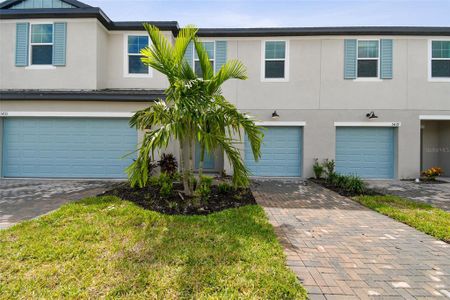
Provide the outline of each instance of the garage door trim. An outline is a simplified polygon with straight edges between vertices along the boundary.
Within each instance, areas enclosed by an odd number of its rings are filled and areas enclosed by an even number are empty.
[[[129,118],[135,115],[131,112],[63,112],[41,111],[37,112],[23,111],[1,111],[0,116],[5,118],[12,117],[58,117],[65,118],[69,117],[76,118],[78,117],[83,118]]]
[[[337,127],[395,127],[401,127],[401,122],[397,121],[392,121],[394,122],[334,122],[334,126]]]

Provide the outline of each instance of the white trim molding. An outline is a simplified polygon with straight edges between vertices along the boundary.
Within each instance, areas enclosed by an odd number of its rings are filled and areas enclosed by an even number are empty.
[[[302,127],[306,125],[306,122],[302,121],[264,121],[260,122],[256,122],[254,123],[258,126],[264,126],[271,127],[282,126],[301,127]]]
[[[399,127],[401,126],[401,122],[395,121],[393,122],[334,122],[334,126],[337,127]]]
[[[428,81],[431,82],[450,82],[450,77],[432,77],[432,59],[433,61],[432,54],[432,42],[435,41],[450,41],[448,38],[433,38],[428,40]]]
[[[420,115],[419,118],[419,120],[450,120],[450,115]]]
[[[27,111],[1,111],[0,114],[1,117],[75,117],[80,118],[84,117],[101,118],[128,118],[132,117],[134,113],[130,112],[69,112],[37,111],[33,112]]]
[[[290,52],[289,50],[290,44],[288,39],[281,39],[283,40],[275,39],[268,39],[266,40],[262,40],[261,43],[261,72],[260,76],[261,82],[289,82],[289,63],[290,57],[289,59]],[[284,73],[284,77],[282,78],[266,78],[265,75],[265,63],[266,59],[265,56],[265,52],[266,42],[284,42],[285,44],[285,50],[284,67],[285,65]]]
[[[152,78],[153,76],[153,70],[152,68],[148,66],[148,72],[147,74],[143,73],[142,74],[134,73],[129,73],[129,62],[128,43],[128,37],[131,36],[147,36],[148,38],[149,44],[151,43],[150,36],[149,38],[148,33],[141,33],[137,32],[135,33],[124,33],[123,36],[123,49],[124,53],[123,70],[123,77],[126,78]],[[130,54],[132,55],[139,56],[139,54]]]

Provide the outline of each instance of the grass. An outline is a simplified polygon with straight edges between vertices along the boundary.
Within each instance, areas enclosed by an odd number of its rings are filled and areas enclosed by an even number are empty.
[[[0,231],[0,299],[63,298],[184,299],[306,299],[306,293],[293,274],[285,265],[285,256],[261,207],[254,205],[224,211],[206,216],[170,216],[143,209],[129,202],[113,197],[96,197],[65,205],[53,213],[31,221],[24,222],[6,230]]]
[[[436,238],[450,243],[450,213],[427,204],[423,203],[419,203],[400,197],[389,195],[384,196],[360,196],[353,198],[358,202],[378,212],[393,218],[419,230]]]

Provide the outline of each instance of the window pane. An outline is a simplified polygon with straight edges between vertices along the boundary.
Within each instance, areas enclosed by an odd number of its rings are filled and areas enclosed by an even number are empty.
[[[148,66],[144,65],[141,61],[141,57],[143,56],[134,55],[130,55],[129,58],[129,74],[148,74]]]
[[[358,77],[377,77],[378,60],[358,60],[358,67],[357,65],[358,73]]]
[[[146,36],[128,36],[128,53],[131,54],[139,54],[141,50],[142,49],[147,47],[148,45],[148,37]]]
[[[52,43],[53,39],[52,37],[53,33],[53,25],[51,24],[36,24],[31,26],[31,39],[32,43]]]
[[[202,43],[206,50],[210,59],[214,59],[214,42],[202,42]],[[195,59],[198,59],[198,55],[194,47],[194,55]]]
[[[31,64],[36,65],[51,65],[52,63],[52,58],[53,46],[51,45],[33,45],[32,48],[32,60]]]
[[[284,78],[285,68],[285,66],[284,61],[266,61],[265,64],[265,78]]]
[[[432,41],[432,58],[450,58],[450,41]]]
[[[285,42],[283,41],[267,41],[265,44],[265,58],[268,59],[284,59],[285,57]]]
[[[432,77],[450,77],[450,60],[433,60],[432,63]]]
[[[197,60],[195,60],[194,63],[194,69],[195,73],[199,78],[203,77],[203,75],[200,62]],[[210,63],[214,71],[214,61],[210,60]]]
[[[377,58],[378,56],[378,41],[358,41],[358,57],[361,58]]]

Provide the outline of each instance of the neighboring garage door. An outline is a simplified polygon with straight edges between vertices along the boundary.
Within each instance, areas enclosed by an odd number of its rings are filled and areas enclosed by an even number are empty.
[[[336,131],[336,172],[343,174],[356,175],[363,178],[373,178],[388,179],[394,177],[395,154],[394,128],[380,127],[338,127]]]
[[[61,178],[123,178],[127,176],[124,170],[132,161],[131,157],[122,158],[136,149],[137,139],[137,131],[129,127],[127,119],[97,118],[25,118],[4,118],[3,135],[3,177],[38,177]]]
[[[250,171],[252,176],[283,177],[297,177],[301,176],[302,127],[267,127],[264,133],[264,140],[260,150],[262,155],[258,162],[255,163],[250,144],[247,138],[245,140],[245,162]]]

